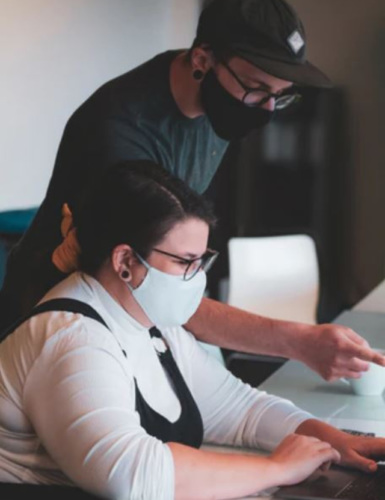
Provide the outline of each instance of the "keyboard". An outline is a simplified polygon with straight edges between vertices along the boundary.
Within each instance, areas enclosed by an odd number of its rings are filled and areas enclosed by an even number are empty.
[[[341,491],[338,494],[335,498],[349,500],[385,500],[385,467],[379,467],[378,471],[373,475],[369,474],[360,476],[349,484]]]

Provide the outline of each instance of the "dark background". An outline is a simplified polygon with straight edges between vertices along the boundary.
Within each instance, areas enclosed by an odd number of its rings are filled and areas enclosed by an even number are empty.
[[[209,274],[210,295],[220,299],[220,281],[228,275],[227,241],[234,236],[266,236],[286,234],[307,234],[313,237],[316,243],[320,269],[320,299],[317,316],[319,322],[330,321],[343,309],[352,305],[347,292],[349,281],[347,276],[349,249],[352,238],[351,210],[352,194],[348,141],[346,98],[344,90],[340,88],[329,90],[304,89],[301,102],[286,110],[276,113],[272,123],[262,129],[254,131],[246,138],[238,142],[231,143],[220,169],[206,194],[213,202],[219,219],[218,228],[210,244],[222,252],[219,259]]]

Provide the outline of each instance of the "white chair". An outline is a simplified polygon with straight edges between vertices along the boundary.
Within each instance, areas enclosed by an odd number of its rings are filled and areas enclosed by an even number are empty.
[[[317,253],[313,239],[306,235],[284,235],[286,236],[232,238],[229,242],[229,281],[228,304],[262,315],[278,319],[297,321],[314,324],[316,320],[316,313],[319,294],[319,277]]]
[[[228,296],[227,302],[232,305],[256,314],[277,319],[302,322],[312,324],[316,323],[316,314],[319,295],[319,277],[318,262],[315,244],[310,236],[300,234],[294,235],[263,237],[238,237],[230,239],[228,246],[229,252],[229,273]],[[226,365],[237,375],[245,381],[257,386],[273,372],[282,365],[285,359],[262,355],[253,355],[235,352],[226,357]]]

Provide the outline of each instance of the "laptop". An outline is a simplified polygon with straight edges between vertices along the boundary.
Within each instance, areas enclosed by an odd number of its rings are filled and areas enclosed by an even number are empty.
[[[291,486],[281,487],[274,493],[275,497],[286,499],[321,500],[343,499],[346,500],[385,500],[385,465],[379,465],[376,473],[366,473],[351,469],[333,466],[327,471],[317,471],[304,481],[296,485]]]
[[[385,463],[380,463],[376,473],[371,474],[337,466],[333,466],[327,471],[317,471],[304,481],[296,485],[279,488],[274,494],[277,498],[305,500],[330,500],[334,499],[355,500],[385,500]],[[367,339],[372,346],[385,348],[385,313],[351,310],[342,312],[334,321],[352,328]],[[361,434],[372,435],[371,428]],[[367,422],[368,427],[371,427],[371,423]]]

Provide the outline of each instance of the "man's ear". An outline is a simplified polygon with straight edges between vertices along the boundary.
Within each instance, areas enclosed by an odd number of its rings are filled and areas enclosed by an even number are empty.
[[[199,70],[206,74],[212,67],[214,63],[214,59],[211,51],[207,45],[201,45],[195,47],[191,49],[191,63],[193,71]]]
[[[129,271],[135,259],[135,256],[133,250],[129,245],[125,244],[120,244],[115,247],[112,252],[111,257],[111,261],[113,268],[116,273],[120,275],[124,271]]]

